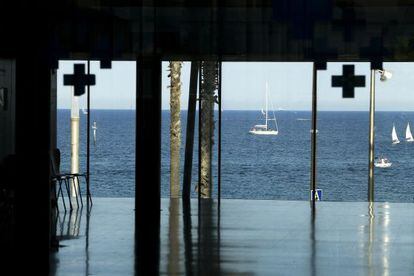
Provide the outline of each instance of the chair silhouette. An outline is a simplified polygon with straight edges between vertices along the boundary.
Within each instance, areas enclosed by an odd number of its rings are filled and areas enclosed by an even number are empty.
[[[52,170],[52,180],[54,183],[59,185],[57,192],[56,189],[56,185],[54,185],[54,190],[56,201],[56,208],[57,206],[58,199],[61,194],[62,198],[62,202],[66,211],[66,206],[63,194],[62,184],[65,184],[66,191],[69,199],[70,209],[71,211],[73,208],[72,203],[70,199],[70,181],[73,181],[76,191],[75,195],[77,206],[79,206],[79,202],[78,195],[80,198],[81,207],[83,204],[82,196],[80,186],[80,177],[84,177],[86,182],[86,174],[76,173],[62,173],[60,170],[60,150],[56,148],[52,152],[51,164]]]
[[[55,201],[53,205],[58,209],[58,200],[61,195],[63,205],[66,212],[66,205],[62,188],[62,184],[64,184],[69,200],[70,210],[74,209],[73,208],[72,203],[70,199],[70,195],[69,180],[73,180],[73,177],[70,176],[65,174],[61,174],[60,171],[60,151],[56,150],[52,151],[50,162],[51,162],[51,179],[53,183],[52,188],[55,197]],[[58,184],[58,188],[56,191],[56,184]]]

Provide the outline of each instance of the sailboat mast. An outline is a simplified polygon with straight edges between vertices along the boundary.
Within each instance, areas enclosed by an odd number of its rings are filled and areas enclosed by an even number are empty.
[[[265,113],[265,117],[266,123],[265,121],[266,129],[267,131],[268,129],[268,84],[266,81],[266,94],[265,96],[266,100]]]

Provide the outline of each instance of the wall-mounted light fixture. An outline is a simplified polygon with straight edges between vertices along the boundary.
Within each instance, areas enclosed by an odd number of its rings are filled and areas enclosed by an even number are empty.
[[[380,79],[381,81],[385,81],[392,78],[392,73],[391,71],[383,70],[377,70],[377,71],[380,75]]]

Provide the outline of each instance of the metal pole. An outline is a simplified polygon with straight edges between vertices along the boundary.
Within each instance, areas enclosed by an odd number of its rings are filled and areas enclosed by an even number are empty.
[[[186,143],[185,153],[183,187],[182,197],[183,197],[184,204],[188,207],[190,206],[191,189],[192,167],[193,158],[194,136],[194,131],[196,111],[197,99],[197,90],[199,67],[199,62],[192,61],[191,65],[190,86],[189,93],[188,109],[187,116]]]
[[[87,85],[87,158],[86,163],[87,169],[86,176],[87,192],[86,190],[87,198],[87,204],[89,205],[91,199],[90,190],[90,85]],[[87,74],[89,77],[90,73],[90,62],[88,58],[87,65]]]
[[[74,95],[74,91],[72,86],[72,95],[71,118],[71,174],[75,174],[79,173],[79,120],[80,122],[79,113],[79,97]],[[71,198],[77,198],[78,190],[78,186],[77,179],[75,176],[71,182],[70,191],[71,189]]]
[[[312,117],[311,140],[311,173],[310,190],[311,194],[313,193],[313,198],[311,198],[312,209],[315,207],[316,189],[317,188],[316,181],[316,172],[317,174],[316,165],[316,153],[317,131],[317,71],[316,62],[313,65],[313,72],[312,95]]]
[[[223,62],[219,61],[219,74],[218,79],[219,83],[218,90],[218,117],[219,115],[218,122],[218,204],[220,207],[221,195],[221,140],[222,114],[222,67],[222,63]]]
[[[369,122],[369,167],[368,190],[368,201],[373,203],[374,199],[374,129],[375,117],[374,118],[375,111],[375,69],[371,69],[370,93],[370,99]]]
[[[201,105],[202,98],[201,100],[202,95],[201,91],[202,87],[201,88],[202,80],[202,70],[203,64],[204,63],[200,62],[199,71],[199,75],[198,96],[198,145],[198,202],[199,214],[200,216],[200,212],[201,186],[201,138],[201,109],[202,103]]]

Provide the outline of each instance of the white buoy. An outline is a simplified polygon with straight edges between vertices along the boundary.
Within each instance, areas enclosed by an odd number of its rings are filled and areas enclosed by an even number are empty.
[[[97,126],[96,121],[94,121],[92,127],[93,133],[94,145],[96,145],[96,140],[97,140],[96,136],[97,130]]]
[[[74,91],[72,87],[72,95],[71,118],[71,174],[79,173],[79,123],[80,119],[79,114],[79,97],[74,95]],[[79,192],[78,189],[79,186],[75,177],[71,183],[70,187],[71,193],[71,199],[75,198]]]

